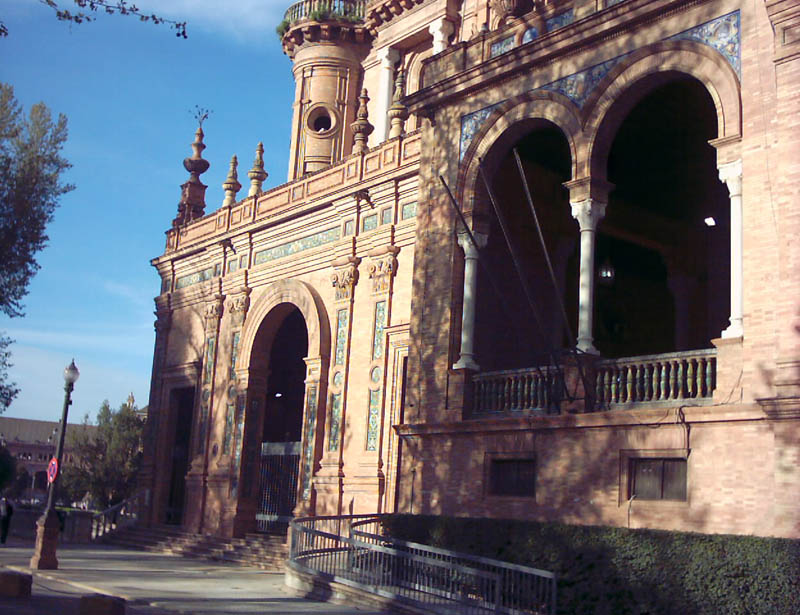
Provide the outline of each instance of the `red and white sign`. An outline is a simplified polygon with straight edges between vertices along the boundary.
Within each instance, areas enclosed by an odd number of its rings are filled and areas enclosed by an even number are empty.
[[[48,465],[47,474],[48,483],[53,483],[58,475],[58,470],[59,470],[57,458],[53,457],[50,461]]]

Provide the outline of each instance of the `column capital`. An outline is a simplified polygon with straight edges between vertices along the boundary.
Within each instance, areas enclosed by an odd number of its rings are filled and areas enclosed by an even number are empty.
[[[719,180],[726,184],[731,197],[741,196],[742,190],[742,159],[723,164],[718,166]]]
[[[472,234],[477,244],[477,249],[470,236],[465,232],[461,232],[457,234],[458,243],[464,252],[466,258],[478,259],[478,249],[484,248],[487,244],[488,236],[487,234],[473,231]]]
[[[377,50],[376,55],[382,68],[390,69],[394,69],[395,64],[400,60],[400,54],[398,50],[389,46]]]
[[[433,55],[437,54],[447,48],[449,37],[455,32],[455,27],[453,23],[445,18],[441,17],[433,21],[429,26],[428,30],[433,38]]]
[[[572,216],[578,221],[581,231],[592,231],[596,230],[597,224],[604,217],[607,203],[589,198],[582,201],[570,203]]]

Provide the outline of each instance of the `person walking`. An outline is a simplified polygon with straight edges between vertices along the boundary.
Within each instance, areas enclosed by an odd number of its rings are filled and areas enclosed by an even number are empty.
[[[9,529],[11,518],[13,514],[13,506],[4,496],[0,501],[0,543],[5,545]]]

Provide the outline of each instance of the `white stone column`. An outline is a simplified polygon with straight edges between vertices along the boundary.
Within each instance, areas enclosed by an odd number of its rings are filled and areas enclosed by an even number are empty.
[[[377,56],[380,62],[380,68],[378,86],[378,93],[376,99],[377,110],[374,116],[374,123],[375,129],[373,134],[374,140],[373,145],[377,145],[387,140],[389,125],[387,113],[392,103],[395,77],[395,66],[400,58],[399,52],[390,46],[377,50]]]
[[[593,309],[595,270],[594,266],[595,256],[595,234],[598,223],[605,215],[606,204],[591,198],[582,201],[571,203],[572,216],[578,221],[580,229],[580,262],[579,285],[579,314],[577,346],[579,350],[589,353],[598,354],[593,344]]]
[[[432,22],[429,27],[429,32],[433,38],[433,55],[438,54],[448,47],[449,38],[453,33],[455,29],[453,23],[442,17]]]
[[[477,262],[479,257],[478,250],[467,233],[458,233],[458,242],[465,254],[464,281],[460,356],[457,362],[453,365],[453,369],[469,369],[478,371],[479,367],[474,358],[474,341],[475,307],[477,288]],[[472,232],[479,248],[483,248],[487,242],[487,234]]]
[[[742,210],[742,159],[718,166],[720,180],[725,183],[729,191],[730,201],[730,285],[731,294],[730,324],[721,334],[721,338],[734,338],[743,336],[743,233]]]

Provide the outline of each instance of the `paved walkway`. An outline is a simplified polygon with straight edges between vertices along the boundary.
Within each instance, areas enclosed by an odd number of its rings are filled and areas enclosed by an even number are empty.
[[[315,601],[295,596],[283,583],[283,575],[235,565],[125,549],[103,545],[61,545],[58,549],[59,570],[50,571],[31,571],[28,567],[33,548],[32,544],[10,540],[8,544],[0,546],[0,565],[15,570],[34,573],[32,596],[29,600],[0,599],[0,615],[77,615],[79,596],[91,593],[101,593],[125,598],[128,602],[127,615],[171,615],[176,612],[188,615],[237,615],[315,613],[334,615],[380,615],[379,611]]]

